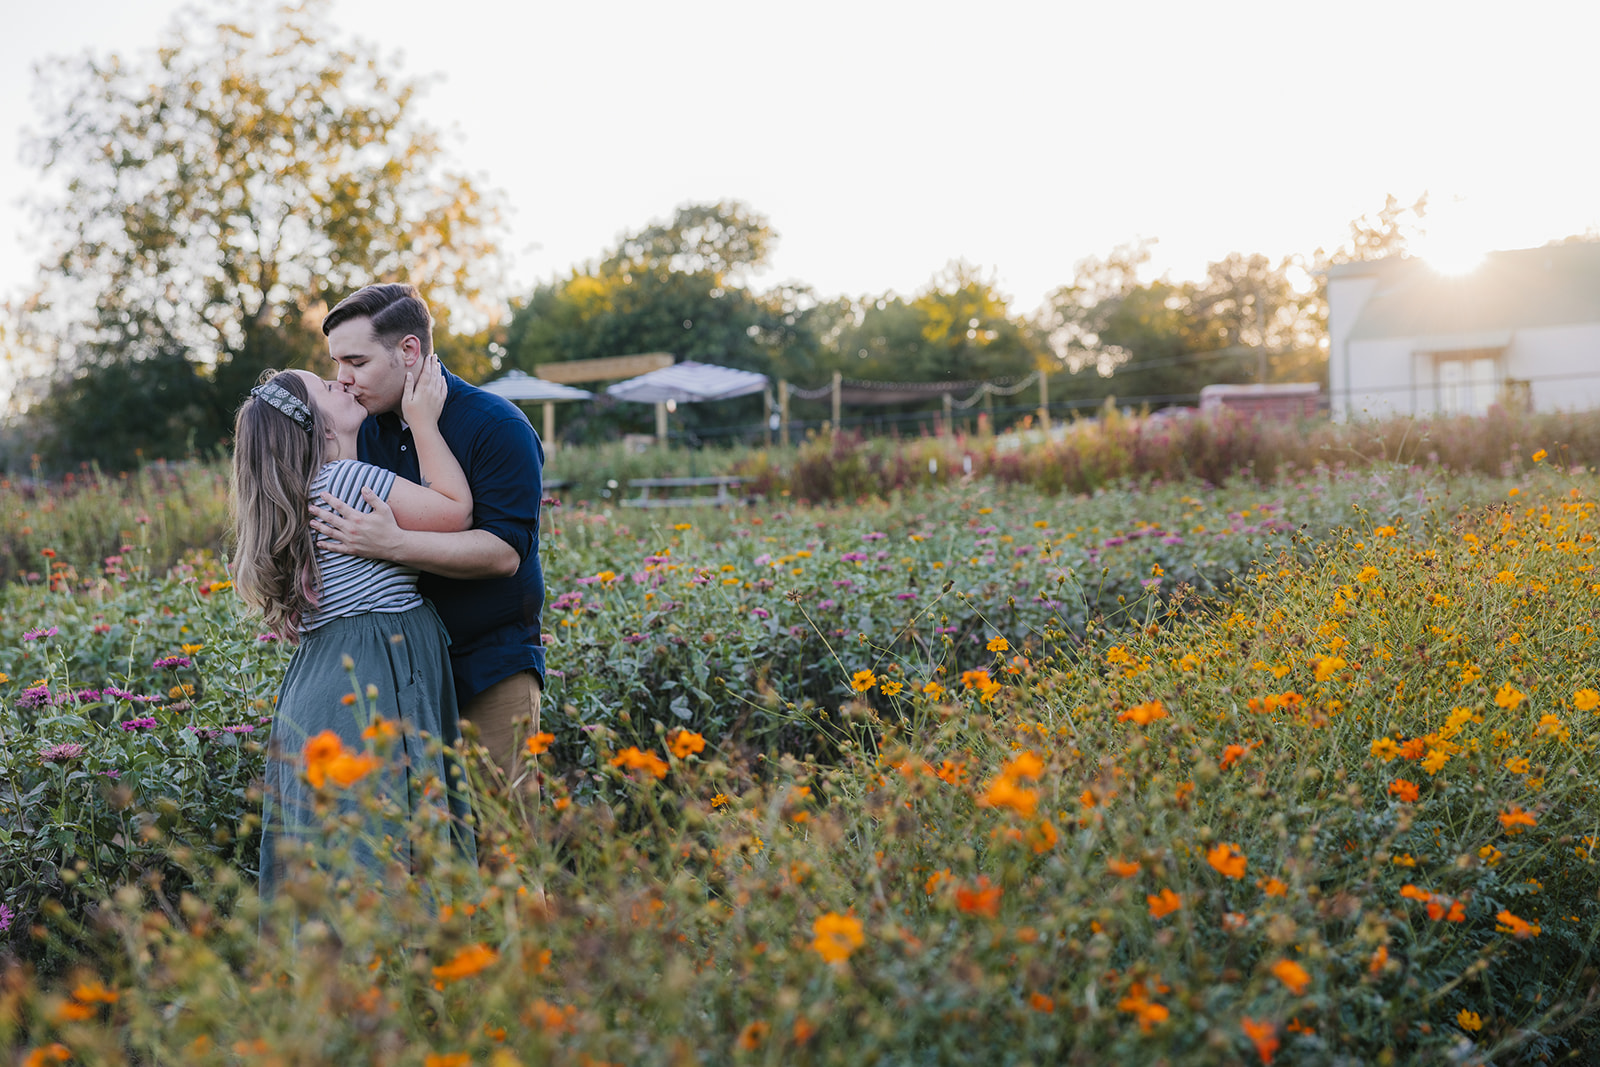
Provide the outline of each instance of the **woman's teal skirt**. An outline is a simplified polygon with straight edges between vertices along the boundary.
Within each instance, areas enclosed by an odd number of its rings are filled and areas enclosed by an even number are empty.
[[[370,613],[335,619],[306,635],[294,653],[278,694],[266,765],[260,892],[268,900],[283,883],[288,853],[304,852],[309,862],[368,885],[415,871],[413,853],[424,836],[472,860],[475,840],[469,821],[470,808],[459,766],[442,748],[460,743],[459,715],[448,651],[449,637],[431,602],[423,605],[400,613]],[[366,733],[375,714],[394,726],[396,736],[374,740],[385,762],[346,789],[327,779],[321,795],[308,779],[305,749],[308,739],[331,730],[348,750],[360,754],[370,748]]]

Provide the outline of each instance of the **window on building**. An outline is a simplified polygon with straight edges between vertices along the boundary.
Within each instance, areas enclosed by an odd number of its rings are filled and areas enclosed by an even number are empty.
[[[1500,374],[1497,356],[1492,352],[1467,351],[1438,353],[1436,357],[1436,380],[1438,392],[1438,409],[1441,413],[1483,415],[1497,401],[1500,384]]]

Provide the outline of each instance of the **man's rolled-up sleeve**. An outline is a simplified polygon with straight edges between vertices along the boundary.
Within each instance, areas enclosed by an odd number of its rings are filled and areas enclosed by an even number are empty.
[[[472,476],[474,528],[492,533],[512,547],[523,562],[536,547],[539,513],[542,496],[542,468],[544,457],[541,445],[530,424],[520,419],[502,418],[487,426],[477,439],[470,465],[465,465]]]

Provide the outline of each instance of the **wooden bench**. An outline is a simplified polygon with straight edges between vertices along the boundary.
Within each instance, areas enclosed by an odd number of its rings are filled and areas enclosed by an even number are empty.
[[[720,506],[743,503],[742,497],[729,493],[730,488],[736,490],[742,486],[742,478],[735,476],[710,476],[706,477],[680,477],[633,479],[629,481],[629,489],[639,489],[639,496],[622,500],[621,504],[628,507],[659,508],[690,506]],[[716,487],[715,495],[707,495],[697,491],[707,487]],[[663,490],[664,495],[652,496],[651,490]]]

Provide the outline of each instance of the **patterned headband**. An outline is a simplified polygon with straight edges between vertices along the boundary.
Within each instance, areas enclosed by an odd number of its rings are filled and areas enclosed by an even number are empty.
[[[313,432],[314,424],[312,413],[306,403],[296,397],[282,386],[275,383],[270,382],[253,388],[250,395],[261,400],[289,417],[309,435]]]

